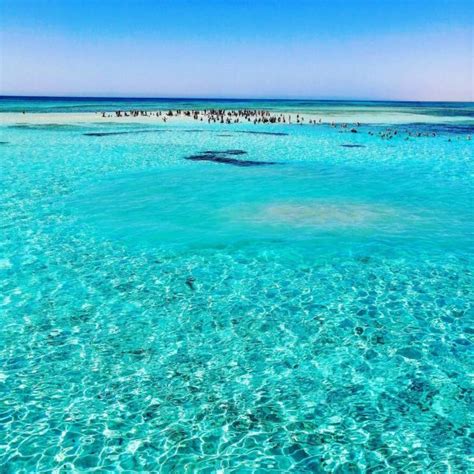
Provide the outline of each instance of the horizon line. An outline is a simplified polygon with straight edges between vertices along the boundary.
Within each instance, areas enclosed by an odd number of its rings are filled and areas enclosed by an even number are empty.
[[[448,103],[469,104],[474,103],[474,101],[470,100],[461,101],[457,100],[417,100],[409,99],[405,100],[399,99],[371,99],[349,98],[313,98],[303,97],[299,98],[291,97],[205,97],[170,97],[144,96],[140,97],[132,96],[114,96],[60,95],[29,95],[7,94],[0,94],[0,99],[64,99],[99,100],[146,100],[150,101],[155,100],[168,100],[181,101],[183,100],[196,101],[284,101],[295,102],[300,101],[323,102],[381,102],[404,103]]]

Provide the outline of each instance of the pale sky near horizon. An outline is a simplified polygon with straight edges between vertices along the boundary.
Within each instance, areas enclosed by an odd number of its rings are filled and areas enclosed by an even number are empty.
[[[0,0],[0,95],[69,95],[76,96],[288,98],[426,100],[473,101],[473,54],[474,2],[465,0],[286,0]]]

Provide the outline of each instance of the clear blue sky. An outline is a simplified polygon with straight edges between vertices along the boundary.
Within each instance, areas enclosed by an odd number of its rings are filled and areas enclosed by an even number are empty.
[[[284,97],[422,100],[473,100],[473,44],[474,2],[464,0],[142,0],[0,0],[0,94],[162,97]]]

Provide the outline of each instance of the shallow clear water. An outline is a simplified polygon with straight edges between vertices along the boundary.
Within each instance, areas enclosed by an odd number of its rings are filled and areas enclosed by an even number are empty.
[[[431,123],[397,125],[398,135],[389,140],[376,136],[386,125],[362,126],[357,134],[328,126],[158,124],[2,125],[0,136],[1,209],[0,298],[0,472],[88,469],[178,472],[465,472],[472,469],[472,375],[473,168],[472,105],[424,107],[410,104],[408,113],[429,114]],[[243,167],[184,159],[201,151],[245,150],[236,159],[277,162],[267,166]],[[331,104],[335,114],[357,113],[348,104]],[[406,130],[431,134],[406,140]],[[130,131],[119,135],[90,136],[85,133]],[[53,109],[59,104],[45,100],[39,107]],[[242,131],[276,132],[288,135],[249,134]],[[304,111],[314,103],[290,106]],[[11,110],[11,102],[1,102],[1,110]]]

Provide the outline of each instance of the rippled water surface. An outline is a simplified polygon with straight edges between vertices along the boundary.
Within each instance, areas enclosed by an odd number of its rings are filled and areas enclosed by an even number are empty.
[[[9,473],[60,470],[199,472],[463,472],[472,471],[472,364],[473,178],[472,105],[437,104],[426,108],[411,104],[407,113],[430,116],[428,123],[362,125],[356,133],[330,126],[161,124],[3,124],[0,128],[0,278],[0,471]],[[208,151],[231,162],[196,161],[185,159]],[[272,163],[265,166],[239,166],[231,160]],[[388,127],[398,131],[390,140],[378,135]],[[360,103],[333,112],[356,114]],[[14,110],[7,100],[2,110]],[[61,102],[40,107],[63,107]]]

